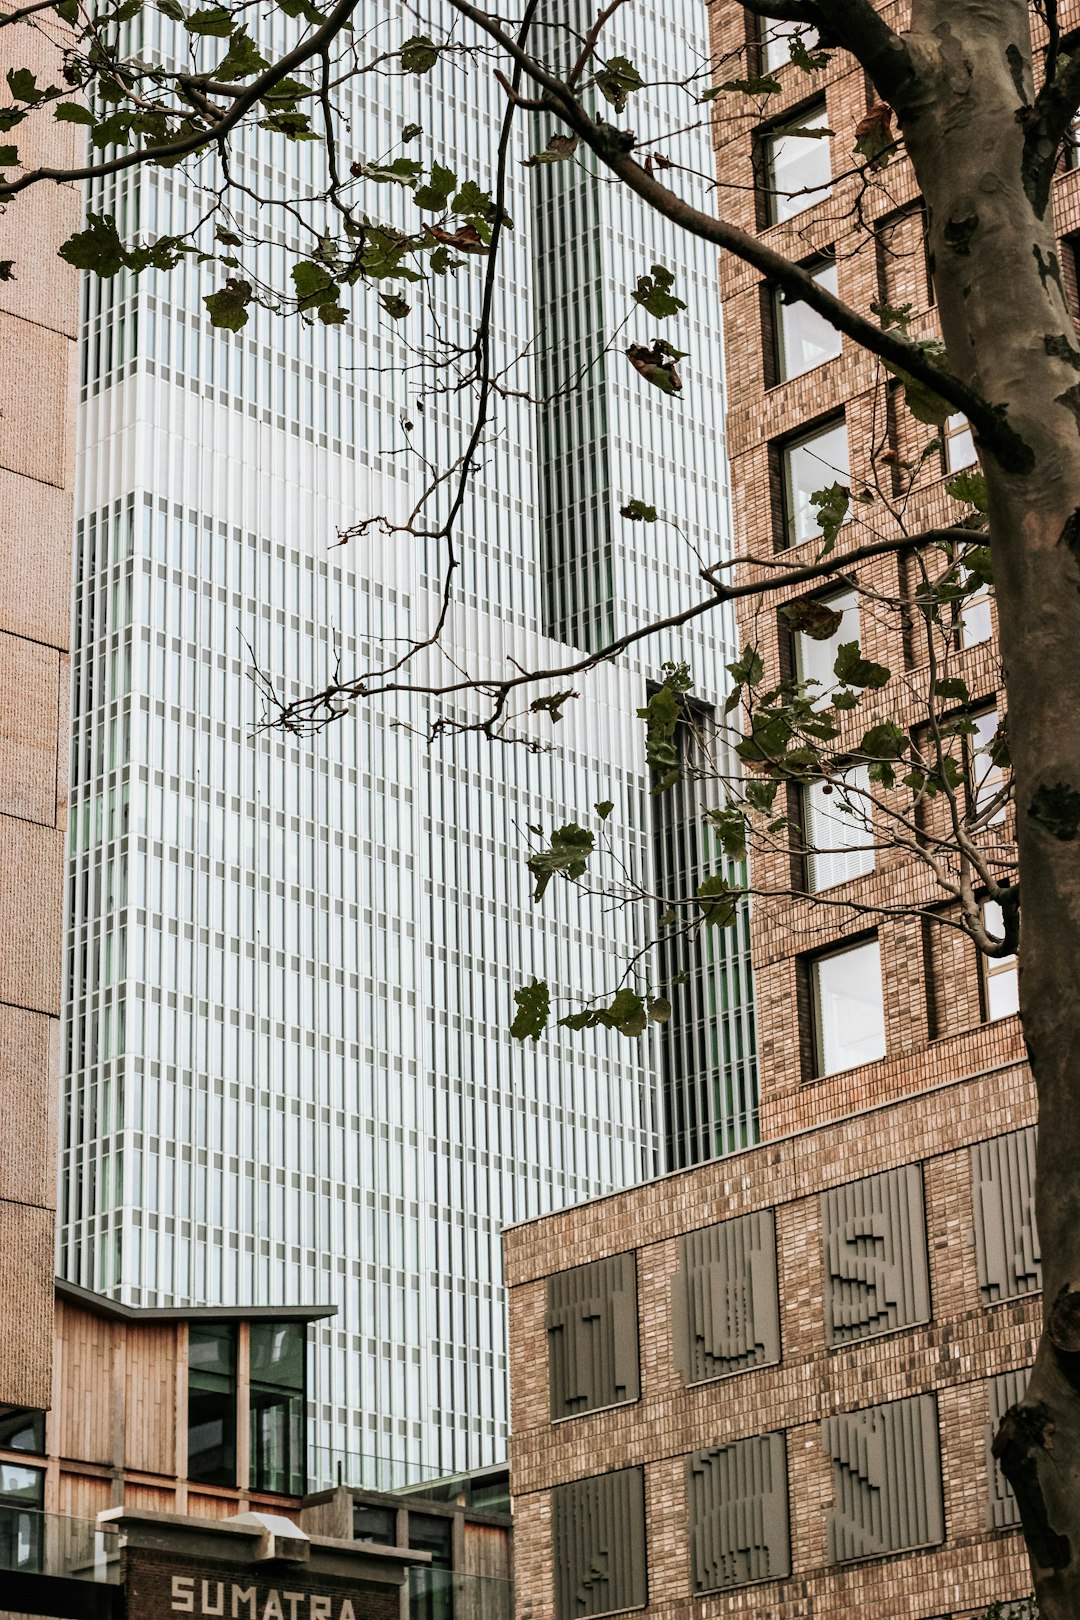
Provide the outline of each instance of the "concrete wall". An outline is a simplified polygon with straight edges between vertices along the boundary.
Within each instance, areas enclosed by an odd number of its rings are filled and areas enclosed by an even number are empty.
[[[51,1404],[55,1194],[55,1118],[59,1081],[64,859],[67,803],[70,585],[78,274],[56,257],[56,247],[78,227],[80,197],[76,188],[51,185],[20,196],[0,217],[0,261],[13,261],[7,279],[0,280],[0,1110],[5,1121],[0,1146],[0,1402],[46,1408]],[[30,67],[42,85],[58,81],[60,32],[52,22],[45,32],[23,25],[3,32],[5,65]],[[31,116],[4,138],[18,147],[23,164],[64,163],[74,158],[77,127]]]

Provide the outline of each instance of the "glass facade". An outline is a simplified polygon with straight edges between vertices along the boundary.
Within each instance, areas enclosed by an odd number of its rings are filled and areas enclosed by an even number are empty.
[[[264,729],[260,682],[291,698],[365,666],[433,623],[442,587],[439,551],[416,540],[365,538],[334,548],[338,529],[375,513],[402,520],[424,490],[423,464],[452,464],[473,427],[468,395],[443,389],[412,410],[407,344],[471,338],[480,278],[465,268],[416,303],[407,330],[380,314],[374,290],[355,288],[348,327],[312,325],[257,309],[238,334],[210,329],[202,297],[217,286],[213,267],[187,262],[170,275],[87,282],[84,305],[60,1269],[68,1279],[136,1304],[336,1304],[337,1315],[315,1327],[305,1375],[311,1482],[396,1483],[501,1462],[508,1442],[500,1226],[641,1178],[661,1167],[660,1032],[637,1044],[605,1031],[517,1046],[508,1036],[515,987],[537,975],[577,998],[605,994],[643,942],[641,916],[574,895],[532,906],[523,829],[583,818],[610,799],[626,871],[648,888],[655,848],[637,707],[661,658],[688,657],[710,702],[730,651],[724,622],[596,672],[556,730],[545,715],[524,720],[542,751],[494,747],[476,736],[428,742],[435,721],[479,713],[417,697],[365,707],[309,739]],[[719,313],[711,251],[688,245],[577,163],[554,180],[522,162],[546,137],[519,119],[508,165],[510,232],[495,283],[493,353],[540,394],[551,386],[530,334],[547,331],[556,351],[576,321],[584,357],[618,336],[557,443],[554,413],[510,391],[465,497],[447,653],[470,670],[512,655],[547,664],[700,594],[699,561],[727,545]],[[423,160],[466,151],[470,174],[489,188],[505,94],[485,71],[438,66],[430,75],[358,81],[350,91],[350,160],[385,149],[405,123],[421,125]],[[620,350],[654,333],[628,292],[657,259],[676,267],[687,307],[671,337],[691,353],[683,400],[668,399],[639,379]],[[98,186],[91,204],[151,237],[196,219],[216,172],[210,157],[192,169],[123,174]],[[664,18],[642,14],[619,43],[650,78],[670,82],[708,63],[705,9],[688,0]],[[313,151],[256,130],[238,158],[269,192],[309,187]],[[270,1470],[291,1469],[293,1386],[270,1379],[250,1437]],[[144,56],[172,50],[172,23],[148,11],[137,44]],[[691,171],[709,171],[705,125],[668,148]],[[632,526],[617,511],[633,495],[654,501],[674,522]],[[262,256],[267,279],[287,282],[286,230]],[[730,972],[731,1017],[746,1021],[747,978],[740,958]],[[556,598],[573,569],[583,582],[569,607]],[[250,203],[235,195],[236,223],[256,228]]]

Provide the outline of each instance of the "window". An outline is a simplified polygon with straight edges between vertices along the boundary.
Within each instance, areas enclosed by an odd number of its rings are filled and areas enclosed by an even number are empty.
[[[819,104],[801,115],[789,125],[776,129],[763,138],[763,150],[769,214],[768,223],[775,224],[799,214],[827,197],[831,190],[831,158],[825,105]]]
[[[189,1329],[188,1413],[188,1479],[203,1483],[233,1486],[237,1485],[236,1464],[236,1399],[237,1383],[236,1326],[232,1323],[193,1323]]]
[[[830,690],[836,685],[834,666],[840,646],[860,639],[860,623],[857,593],[852,589],[827,595],[818,599],[827,607],[841,615],[841,621],[834,633],[826,639],[815,639],[803,632],[798,632],[794,638],[796,674],[800,682],[816,681],[824,692]]]
[[[990,751],[999,727],[999,716],[995,709],[972,716],[975,731],[967,740],[970,750],[971,801],[968,812],[975,817],[987,817],[986,826],[992,826],[1001,822],[1005,815],[1005,792],[1008,782],[1006,771],[1002,764],[994,759]]]
[[[991,591],[985,588],[963,602],[957,621],[958,638],[961,646],[967,648],[984,643],[992,637]]]
[[[304,1324],[252,1322],[250,1333],[250,1438],[251,1486],[255,1489],[301,1496],[305,1488],[305,1376],[306,1332]]]
[[[2,1462],[0,1466],[0,1569],[38,1572],[42,1569],[43,1548],[43,1530],[44,1470]]]
[[[817,32],[797,23],[760,18],[760,37],[761,63],[765,73],[772,74],[784,67],[790,60],[790,43],[793,37],[801,36],[804,47],[809,51],[816,50],[819,42]]]
[[[0,1448],[43,1455],[45,1451],[45,1413],[39,1410],[16,1407],[0,1407]]]
[[[814,494],[837,483],[846,486],[850,479],[848,442],[845,420],[841,417],[782,448],[785,545],[799,544],[816,536],[821,530],[810,500]]]
[[[431,1564],[417,1568],[411,1575],[409,1610],[411,1620],[452,1620],[453,1609],[452,1540],[453,1519],[449,1517],[409,1512],[409,1547],[414,1550],[430,1552]]]
[[[873,870],[875,862],[868,770],[862,764],[847,769],[829,781],[811,784],[804,791],[805,844],[808,888],[814,893],[851,880]]]
[[[816,1072],[822,1077],[838,1073],[885,1056],[886,1049],[879,944],[877,937],[815,959],[810,963],[815,1028]]]
[[[966,417],[961,413],[955,413],[948,418],[943,431],[945,467],[947,473],[955,473],[977,463],[977,456],[972,431]]]
[[[354,1501],[354,1539],[389,1546],[396,1545],[397,1533],[396,1523],[397,1514],[395,1509],[371,1505],[358,1501]]]
[[[841,335],[823,318],[802,301],[788,301],[780,291],[773,292],[773,330],[775,335],[778,376],[781,381],[796,377],[839,355],[841,351]],[[836,261],[829,261],[810,268],[814,280],[832,294],[838,294]]]
[[[994,958],[983,956],[984,986],[987,1018],[991,1021],[1017,1013],[1019,1009],[1017,957],[1013,954],[1006,957]],[[983,919],[987,932],[996,939],[1004,940],[1005,928],[1000,904],[987,900],[983,906]]]

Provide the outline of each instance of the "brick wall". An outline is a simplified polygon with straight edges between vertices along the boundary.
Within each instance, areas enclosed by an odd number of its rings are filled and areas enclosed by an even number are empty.
[[[974,1148],[1035,1124],[1035,1101],[1017,1017],[991,1018],[976,953],[964,938],[914,916],[879,917],[788,896],[755,899],[751,925],[761,1084],[762,1147],[508,1231],[505,1244],[510,1316],[517,1603],[529,1620],[570,1620],[556,1607],[557,1485],[640,1466],[644,1471],[649,1614],[967,1617],[1032,1589],[1012,1502],[987,1453],[990,1416],[1032,1363],[1041,1302],[1018,1251],[1033,1240],[1032,1213],[1001,1208],[977,1164],[1006,1164],[1020,1138],[975,1157]],[[841,408],[848,421],[852,490],[890,486],[884,451],[917,460],[933,434],[899,408],[877,364],[845,341],[835,359],[781,383],[769,351],[770,294],[755,271],[730,257],[720,265],[725,327],[732,501],[738,550],[769,556],[780,540],[779,445]],[[873,300],[912,304],[926,332],[935,325],[914,183],[902,160],[860,200],[882,246],[854,253],[850,223],[855,181],[838,179],[829,197],[791,220],[764,228],[753,197],[755,103],[722,96],[714,105],[719,204],[725,216],[801,261],[835,251],[840,298],[865,310]],[[687,1388],[672,1330],[672,1287],[683,1235],[765,1208],[774,1211],[780,1318],[780,1360]],[[827,1273],[822,1193],[908,1166],[918,1166],[930,1276],[926,1319],[830,1344],[837,1285]],[[774,1433],[783,1435],[791,1574],[696,1593],[687,1470],[691,1455]],[[571,1267],[632,1250],[637,1263],[640,1399],[552,1422],[549,1405],[547,1278]],[[871,926],[879,937],[888,1047],[884,1059],[820,1079],[808,1026],[807,964],[811,954],[855,938]],[[927,1544],[855,1559],[860,1501],[880,1500],[864,1483],[889,1474],[879,1455],[844,1471],[826,1448],[901,1401],[915,1466],[917,1411],[937,1430],[931,1468],[941,1479],[918,1479],[896,1519]],[[786,66],[767,118],[781,123],[824,95],[835,176],[848,169],[856,123],[870,103],[864,74],[839,67],[811,77]],[[881,712],[917,726],[925,656],[900,613],[862,613],[862,652],[907,678],[909,699],[886,692]],[[925,869],[905,851],[880,849],[871,870],[838,894],[869,907],[943,905]],[[740,634],[759,648],[769,674],[790,670],[791,654],[778,615],[781,593],[745,608]],[[907,507],[911,531],[955,519],[958,510],[945,494],[943,458],[928,457]],[[993,638],[956,654],[974,703],[996,705],[1000,672]],[[739,5],[713,0],[714,51],[733,78],[733,53],[746,44],[746,16]],[[859,585],[894,598],[911,592],[909,564],[892,554],[859,566]],[[798,861],[781,845],[756,857],[751,875],[758,890],[788,890]],[[1059,176],[1055,205],[1062,234],[1080,231],[1080,173]],[[985,1250],[1000,1215],[1004,1247],[996,1262],[1009,1298],[987,1284]],[[577,1613],[591,1614],[603,1576],[600,1548]],[[760,1547],[766,1515],[753,1510],[740,1534]],[[791,562],[815,560],[818,541],[785,551]],[[1069,0],[1061,29],[1080,28],[1080,5]],[[889,1246],[865,1244],[868,1275]]]
[[[5,701],[0,737],[0,1103],[7,1123],[0,1149],[0,1250],[6,1258],[0,1290],[0,1402],[44,1408],[50,1406],[55,1202],[55,1112],[59,1081],[59,1033],[68,744],[68,664],[74,427],[74,371],[78,313],[76,272],[55,257],[55,249],[78,225],[80,198],[74,187],[49,186],[17,198],[0,216],[0,261],[13,261],[12,273],[0,282],[0,685]],[[11,133],[24,165],[74,162],[78,126],[31,118]],[[49,36],[58,32],[55,22],[42,30],[5,30],[8,62],[33,69],[42,85],[57,82],[62,61]],[[47,131],[49,152],[37,149]]]

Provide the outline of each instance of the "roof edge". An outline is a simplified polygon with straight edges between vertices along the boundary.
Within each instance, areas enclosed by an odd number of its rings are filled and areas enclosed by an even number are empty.
[[[323,1319],[337,1315],[337,1306],[330,1304],[282,1306],[257,1305],[133,1306],[57,1277],[55,1281],[55,1296],[97,1315],[111,1319],[137,1322],[202,1320],[207,1321],[311,1321]]]

